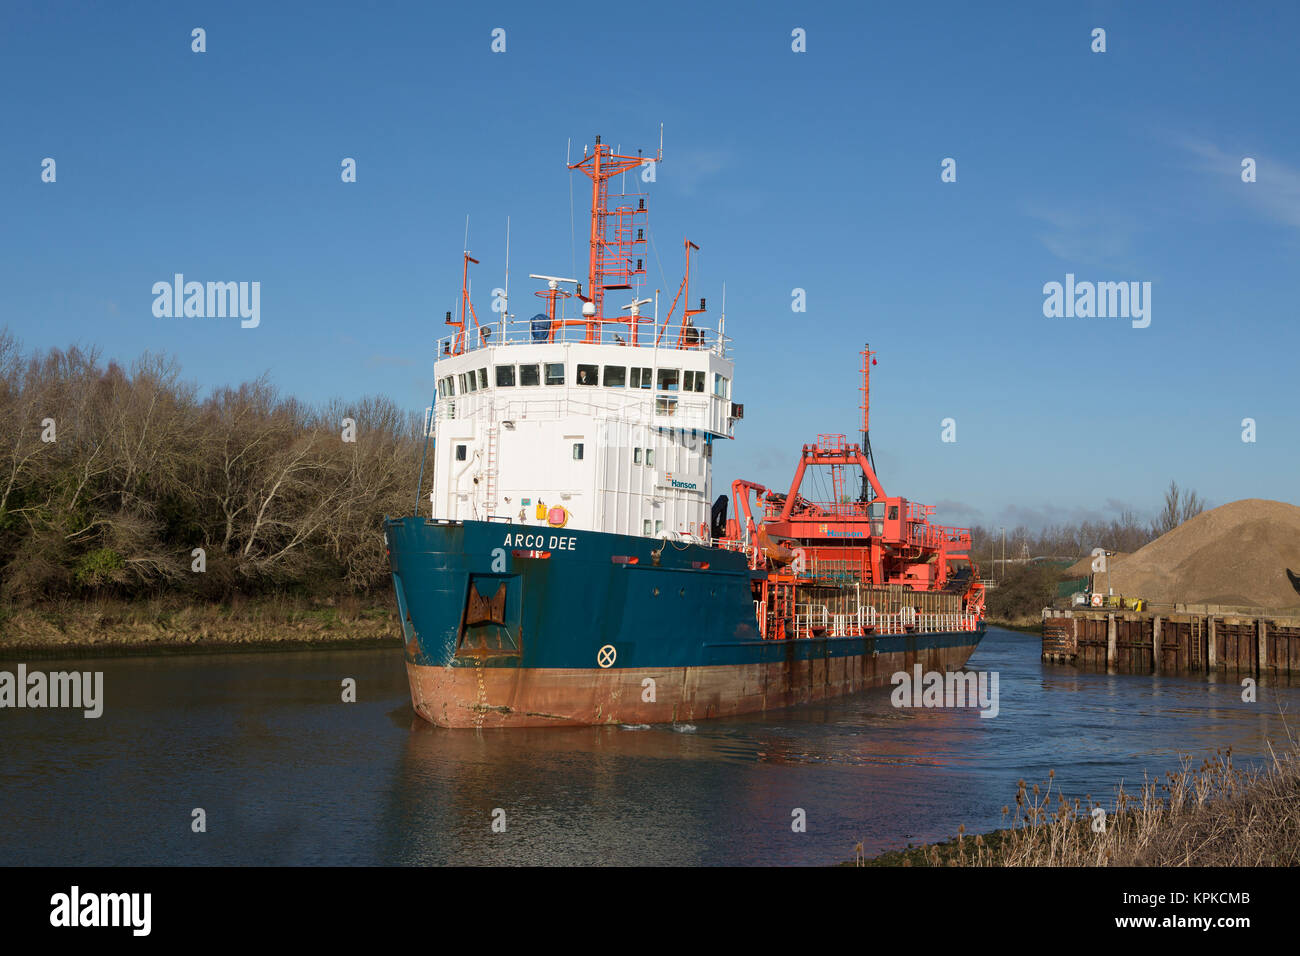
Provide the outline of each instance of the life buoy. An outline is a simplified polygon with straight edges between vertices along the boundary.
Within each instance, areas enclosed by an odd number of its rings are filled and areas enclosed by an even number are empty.
[[[562,506],[554,506],[549,511],[546,518],[548,524],[553,527],[564,527],[567,523],[569,515],[566,509]]]

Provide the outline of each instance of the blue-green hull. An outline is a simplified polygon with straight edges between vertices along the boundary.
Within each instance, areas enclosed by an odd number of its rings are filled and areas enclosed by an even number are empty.
[[[585,682],[613,689],[613,701],[592,705],[606,719],[642,720],[660,713],[646,701],[624,700],[648,679],[684,682],[673,715],[710,716],[794,703],[831,694],[803,693],[794,685],[821,672],[824,682],[836,677],[845,691],[880,683],[877,673],[885,667],[960,666],[981,638],[984,630],[765,640],[757,631],[750,570],[741,552],[609,533],[482,522],[441,522],[411,517],[386,522],[386,534],[416,707],[429,716],[438,702],[419,707],[417,677],[424,673],[444,696],[449,681],[475,675],[464,707],[523,713],[529,694],[546,699],[542,714],[571,723],[591,722],[575,715],[587,705]],[[697,713],[690,698],[696,685],[709,688],[714,700]],[[513,703],[488,701],[486,675]],[[726,701],[731,676],[745,701]],[[438,723],[469,724],[451,715]],[[446,670],[444,676],[428,677],[430,669]]]

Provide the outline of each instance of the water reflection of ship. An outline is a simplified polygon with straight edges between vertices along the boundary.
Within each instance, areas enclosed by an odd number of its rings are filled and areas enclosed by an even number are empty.
[[[726,857],[710,824],[710,808],[742,799],[739,776],[711,771],[713,743],[666,727],[640,731],[616,727],[524,728],[509,732],[460,733],[432,726],[409,712],[409,734],[395,773],[381,830],[387,843],[381,857],[407,865],[635,865],[649,861],[693,865],[716,862]],[[705,772],[664,772],[691,761]],[[504,811],[505,832],[493,831],[494,811]]]
[[[466,734],[430,725],[403,707],[392,715],[407,733],[380,827],[387,841],[380,858],[416,865],[474,864],[611,865],[806,862],[840,852],[813,849],[828,845],[849,848],[883,818],[893,819],[916,802],[905,793],[933,778],[977,715],[958,711],[896,712],[884,691],[874,691],[847,709],[843,702],[686,726],[657,725],[640,731],[618,727],[532,728]],[[808,845],[786,844],[793,808],[808,810],[817,831]],[[870,774],[869,793],[848,796],[842,773]],[[493,810],[505,811],[506,832],[492,832]]]

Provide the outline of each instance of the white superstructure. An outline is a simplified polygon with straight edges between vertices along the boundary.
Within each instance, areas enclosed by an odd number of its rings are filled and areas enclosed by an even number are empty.
[[[596,136],[593,147],[567,169],[584,173],[592,182],[586,295],[578,278],[531,274],[547,286],[533,294],[545,301],[545,311],[521,322],[508,313],[508,237],[506,287],[492,307],[501,318],[480,324],[471,302],[469,266],[479,261],[464,251],[459,317],[445,319],[457,331],[439,342],[432,436],[434,440],[432,515],[435,519],[503,521],[518,525],[709,540],[713,441],[730,437],[743,408],[731,402],[733,365],[728,357],[724,310],[716,331],[695,325],[706,310],[704,297],[691,309],[690,260],[698,245],[684,238],[685,275],[665,319],[659,320],[658,295],[643,298],[648,225],[644,193],[610,191],[611,181],[652,182],[663,149],[653,156],[619,154]],[[580,316],[567,317],[564,304],[572,297],[581,302]],[[654,316],[641,315],[641,307],[655,301]],[[615,295],[633,298],[618,310]]]
[[[734,422],[742,411],[731,403],[733,365],[726,355],[726,339],[712,330],[690,328],[690,339],[656,347],[646,344],[647,335],[635,346],[605,327],[592,334],[572,325],[552,330],[540,315],[528,323],[501,322],[440,341],[434,421],[432,515],[439,519],[503,521],[525,526],[564,527],[637,535],[708,538],[712,495],[712,454],[714,440],[732,437]],[[458,341],[466,343],[460,354],[452,354]]]

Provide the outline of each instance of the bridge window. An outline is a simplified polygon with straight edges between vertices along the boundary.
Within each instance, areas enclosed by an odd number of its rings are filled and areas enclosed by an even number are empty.
[[[537,386],[540,384],[539,373],[539,368],[537,364],[525,365],[519,365],[519,382],[521,386]]]
[[[598,384],[597,374],[598,372],[598,366],[594,365],[579,364],[577,367],[577,376],[576,385],[594,386]]]
[[[497,387],[513,387],[515,384],[515,367],[512,365],[499,365],[495,367],[495,381]]]
[[[584,447],[583,443],[579,442],[573,444],[573,448],[572,452],[574,460],[583,460],[584,454]]]
[[[703,392],[706,373],[702,371],[688,370],[684,372],[683,387],[683,391],[694,392]]]
[[[447,396],[452,398],[456,394],[455,385],[455,381],[453,376],[447,376],[445,379]]]
[[[630,369],[631,375],[631,387],[649,389],[652,385],[651,369],[642,367],[633,367]]]
[[[605,387],[625,387],[626,383],[626,368],[622,366],[607,366],[604,367],[604,378],[603,383]]]
[[[729,396],[729,380],[720,374],[714,373],[714,394],[721,397],[726,398]]]
[[[645,451],[645,464],[649,467],[653,467],[654,463],[654,450],[648,447]]]
[[[658,369],[657,386],[658,390],[677,390],[679,382],[680,374],[679,370],[675,369],[662,369]]]
[[[468,391],[472,393],[477,391],[477,377],[474,371],[472,370],[465,375],[468,387]]]
[[[545,384],[549,386],[554,385],[563,385],[565,380],[565,368],[563,363],[545,363]]]
[[[487,389],[488,385],[487,372],[486,368],[480,368],[477,373],[478,377],[478,386],[482,389]]]

